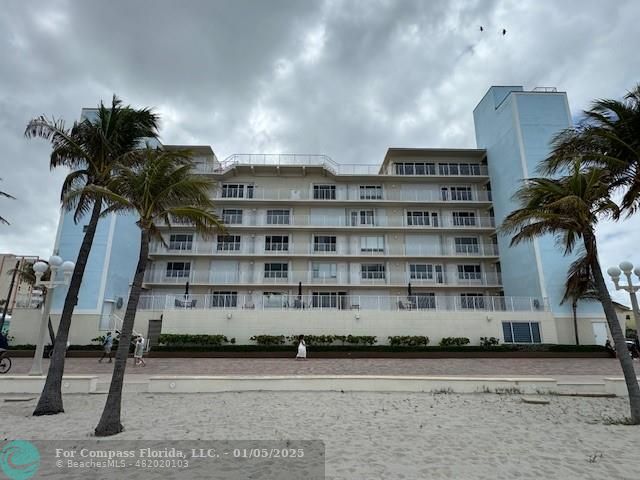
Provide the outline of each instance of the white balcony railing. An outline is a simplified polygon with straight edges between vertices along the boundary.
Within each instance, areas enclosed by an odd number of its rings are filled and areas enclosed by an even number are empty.
[[[519,311],[538,312],[548,311],[548,305],[539,299],[528,297],[513,297],[491,296],[476,297],[446,296],[430,296],[417,294],[396,296],[354,295],[273,295],[263,296],[258,294],[244,295],[226,293],[224,294],[192,294],[152,295],[140,296],[138,310],[233,310],[238,309],[281,310],[295,309],[301,313],[322,310],[418,311],[422,312],[437,311],[461,311],[465,312],[484,311],[494,311],[515,312]]]
[[[476,202],[491,202],[491,196],[489,191],[479,190],[464,191],[460,192],[426,190],[422,189],[412,190],[403,190],[389,189],[385,190],[381,199],[368,198],[362,198],[359,191],[338,188],[334,191],[317,191],[297,189],[275,189],[256,186],[249,191],[245,189],[238,189],[237,196],[230,196],[228,191],[224,197],[221,189],[214,192],[214,199],[231,201],[244,200],[284,200],[291,201],[295,200],[334,201],[356,201],[361,202],[366,201],[377,202],[386,201],[421,202],[446,202],[455,203]]]
[[[501,286],[501,276],[496,273],[480,273],[472,275],[447,272],[416,275],[412,278],[411,274],[407,272],[386,271],[378,275],[365,272],[342,272],[328,273],[308,271],[300,271],[270,272],[256,271],[222,272],[211,270],[191,270],[178,273],[175,271],[152,270],[145,273],[145,283],[150,284],[184,284],[188,282],[192,284],[215,285],[270,285],[274,284],[297,285],[301,282],[306,284],[345,285],[406,285],[410,283],[417,285],[448,286]]]
[[[232,249],[229,244],[221,245],[214,242],[195,241],[190,244],[190,249],[185,245],[178,245],[154,243],[150,245],[150,253],[154,255],[184,255],[239,256],[250,255],[273,256],[290,256],[294,255],[331,257],[342,256],[364,256],[368,257],[393,256],[400,256],[416,258],[423,257],[494,257],[498,255],[498,248],[495,244],[482,243],[475,245],[421,245],[399,246],[388,245],[380,248],[364,248],[359,245],[350,245],[345,243],[327,244],[300,244],[290,243],[269,249],[262,243],[257,245],[251,242],[234,243]]]

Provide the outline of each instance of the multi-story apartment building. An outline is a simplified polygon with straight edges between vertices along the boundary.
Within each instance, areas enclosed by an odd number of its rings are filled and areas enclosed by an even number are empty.
[[[573,257],[565,257],[549,237],[513,248],[495,228],[516,205],[511,198],[523,178],[529,177],[548,152],[551,138],[571,122],[565,94],[551,89],[524,90],[520,87],[492,87],[474,110],[478,149],[390,148],[380,163],[346,165],[323,155],[233,155],[220,163],[210,146],[188,146],[194,153],[195,171],[216,181],[212,195],[227,230],[204,239],[189,225],[175,221],[161,227],[163,238],[153,243],[135,330],[163,331],[173,333],[221,333],[245,343],[255,334],[375,334],[383,344],[389,335],[429,335],[434,343],[444,336],[468,336],[474,344],[483,336],[495,336],[506,342],[572,343],[574,335],[569,306],[561,304],[565,275]],[[100,222],[75,312],[84,321],[74,322],[71,336],[79,341],[119,324],[138,254],[138,234],[134,217],[112,216]],[[76,256],[84,227],[63,214],[54,250],[65,259]],[[583,343],[604,342],[601,305],[592,302],[581,308],[579,332]],[[60,311],[65,292],[55,292],[54,311]]]

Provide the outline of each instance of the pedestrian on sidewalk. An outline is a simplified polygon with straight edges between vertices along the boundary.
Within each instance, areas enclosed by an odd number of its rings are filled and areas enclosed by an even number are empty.
[[[101,358],[99,359],[99,363],[101,363],[104,358],[108,357],[109,360],[108,363],[112,363],[112,356],[113,338],[111,332],[107,332],[106,336],[103,342],[103,354]]]
[[[143,359],[144,345],[144,338],[140,335],[137,339],[135,346],[134,355],[134,366],[140,365],[141,366],[147,366]]]
[[[298,349],[297,353],[296,360],[306,360],[307,351],[306,348],[306,344],[304,340],[304,335],[300,335],[298,339],[299,343],[298,344]]]

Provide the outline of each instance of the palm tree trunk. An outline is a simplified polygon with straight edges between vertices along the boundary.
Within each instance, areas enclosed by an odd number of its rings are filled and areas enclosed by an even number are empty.
[[[149,245],[149,232],[141,227],[141,239],[139,259],[134,277],[122,327],[116,357],[115,363],[108,395],[102,415],[98,425],[95,430],[95,436],[108,436],[120,433],[123,429],[121,422],[121,401],[124,378],[136,313],[145,271],[148,259]]]
[[[622,330],[620,325],[604,279],[598,259],[595,237],[592,232],[584,235],[584,241],[586,250],[591,259],[590,261],[594,278],[594,282],[600,296],[612,338],[614,343],[614,347],[622,369],[626,384],[629,396],[631,419],[634,424],[640,424],[640,389],[633,364],[633,360],[629,353]]]
[[[573,301],[572,304],[573,321],[574,325],[574,329],[575,339],[576,345],[579,345],[579,335],[578,331],[577,312],[577,301]]]
[[[44,387],[33,415],[37,416],[64,413],[61,388],[68,338],[74,308],[77,303],[79,292],[100,216],[102,204],[101,198],[97,198],[94,203],[90,219],[78,254],[63,308],[57,333],[55,340],[53,352]],[[53,291],[47,293],[53,296]]]

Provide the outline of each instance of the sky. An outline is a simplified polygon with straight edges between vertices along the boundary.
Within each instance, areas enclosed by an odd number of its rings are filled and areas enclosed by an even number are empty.
[[[516,1],[354,0],[230,0],[226,1],[98,0],[3,0],[0,15],[0,189],[15,196],[16,200],[0,199],[0,215],[11,222],[10,226],[0,225],[0,252],[50,256],[59,217],[59,192],[65,172],[48,170],[49,145],[41,139],[24,139],[24,129],[29,119],[42,114],[74,122],[83,107],[92,107],[116,94],[135,107],[153,106],[162,118],[162,143],[211,145],[220,160],[234,153],[323,153],[342,163],[380,163],[388,147],[475,147],[472,110],[491,85],[553,86],[567,92],[574,119],[596,98],[619,98],[640,80],[640,60],[638,56],[640,4],[637,0],[583,1],[520,0]],[[601,224],[598,229],[602,265],[606,266],[629,260],[640,266],[640,251],[635,243],[640,229],[640,214],[624,222]],[[627,302],[620,291],[615,298]]]

